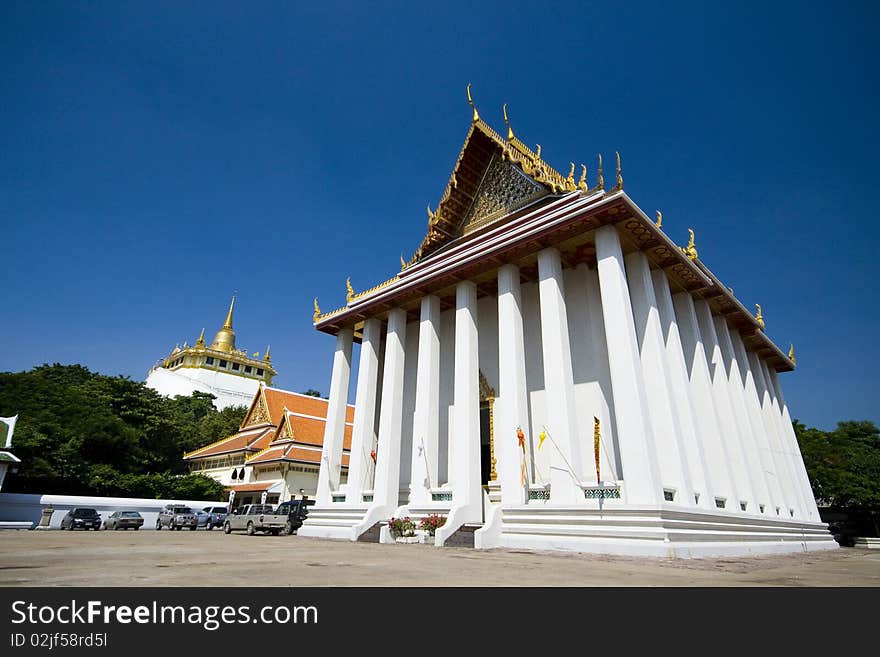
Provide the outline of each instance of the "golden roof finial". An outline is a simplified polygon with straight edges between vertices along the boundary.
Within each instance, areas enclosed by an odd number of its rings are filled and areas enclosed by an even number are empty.
[[[796,359],[795,357],[793,343],[790,343],[790,348],[788,353],[788,357],[791,362],[796,365]]]
[[[435,213],[431,210],[430,205],[429,203],[427,206],[427,212],[429,219],[429,224],[433,224],[435,217]]]
[[[624,181],[623,181],[620,156],[618,151],[615,151],[616,155],[616,183],[612,190],[613,191],[618,191],[623,189]]]
[[[587,168],[585,164],[581,164],[582,170],[580,178],[577,185],[577,189],[581,191],[588,191],[588,186],[586,182],[587,172]]]
[[[321,311],[319,306],[318,303],[317,297],[315,297],[314,300],[314,307],[313,322],[317,322],[320,315],[321,315]]]
[[[762,330],[765,328],[765,322],[762,314],[762,310],[760,304],[756,304],[756,313],[755,318]]]
[[[263,358],[263,361],[267,363],[271,363],[270,350],[270,346],[267,345],[267,348]]]
[[[598,172],[597,189],[600,189],[604,191],[604,183],[603,170],[602,155],[598,153]]]
[[[196,342],[195,346],[198,347],[204,347],[205,345],[204,334],[204,328],[202,328],[199,336]]]
[[[479,115],[474,103],[472,99],[471,90],[471,83],[467,83],[467,99],[469,104],[473,110],[473,122],[479,121]]]
[[[541,159],[542,146],[540,144],[536,144],[536,159],[539,160]]]
[[[407,266],[407,264],[402,254],[400,256],[401,270],[405,269]]]
[[[570,170],[568,175],[566,178],[566,183],[568,191],[574,191],[576,188],[576,184],[574,178],[575,164],[572,162],[570,162]]]
[[[662,228],[662,212],[658,209],[657,211],[656,209],[656,214],[657,218],[656,225],[657,228]]]
[[[686,254],[689,259],[693,261],[697,259],[698,255],[697,250],[695,246],[695,239],[694,232],[692,228],[688,228],[689,236],[689,240],[687,246],[682,248],[682,251]]]
[[[507,127],[508,131],[507,138],[508,141],[512,141],[515,137],[510,124],[507,111],[507,105],[505,102],[503,105],[503,114],[504,122]]]
[[[346,278],[346,286],[347,292],[346,299],[348,303],[353,300],[355,293],[353,288],[350,282],[350,278]]]

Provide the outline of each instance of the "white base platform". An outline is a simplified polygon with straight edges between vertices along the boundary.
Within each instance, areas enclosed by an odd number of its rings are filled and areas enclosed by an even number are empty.
[[[874,537],[858,537],[854,539],[854,547],[859,548],[876,549],[880,549],[880,538]]]
[[[689,510],[665,506],[658,508],[619,507],[602,510],[577,507],[528,506],[502,509],[502,525],[497,544],[482,547],[508,547],[643,556],[689,558],[744,556],[791,552],[807,552],[839,548],[824,523],[780,519],[744,514],[724,514],[695,509]]]

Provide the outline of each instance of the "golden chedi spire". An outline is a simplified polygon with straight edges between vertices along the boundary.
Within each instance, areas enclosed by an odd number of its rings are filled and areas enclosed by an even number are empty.
[[[267,348],[264,355],[263,360],[265,362],[271,364],[270,350],[270,346],[267,345]]]
[[[223,325],[216,334],[210,346],[212,350],[220,351],[229,353],[235,350],[235,333],[232,326],[232,320],[235,301],[235,297],[233,295],[226,319]]]

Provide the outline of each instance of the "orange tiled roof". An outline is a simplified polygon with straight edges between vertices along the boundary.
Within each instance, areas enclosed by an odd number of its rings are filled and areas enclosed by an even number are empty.
[[[261,449],[255,446],[265,437],[270,436],[274,437],[274,429],[269,428],[257,433],[250,431],[236,434],[223,441],[209,445],[202,449],[188,454],[184,457],[186,460],[202,458],[215,455],[248,450]],[[263,447],[267,446],[271,442],[271,438],[265,441]]]
[[[294,441],[313,445],[322,446],[326,421],[324,421],[307,418],[292,414],[289,414],[287,420],[290,424],[292,431]],[[352,425],[346,424],[344,432],[344,449],[350,449],[352,433]]]
[[[263,482],[257,482],[245,484],[232,485],[225,487],[229,490],[233,490],[237,492],[259,492],[267,490],[277,483],[276,481],[267,481]]]
[[[261,463],[280,459],[284,454],[286,448],[282,446],[277,448],[273,448],[255,455],[246,461],[248,465]]]
[[[265,386],[264,391],[270,417],[273,424],[277,424],[281,419],[284,407],[293,412],[322,418],[326,418],[328,404],[328,400]],[[346,410],[346,422],[353,422],[354,406],[348,403]]]

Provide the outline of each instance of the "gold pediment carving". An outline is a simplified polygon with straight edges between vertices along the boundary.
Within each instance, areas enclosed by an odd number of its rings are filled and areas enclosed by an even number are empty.
[[[493,155],[481,182],[473,202],[464,219],[460,230],[460,234],[468,234],[510,213],[547,194],[547,189],[522,172],[509,161],[498,155]]]

